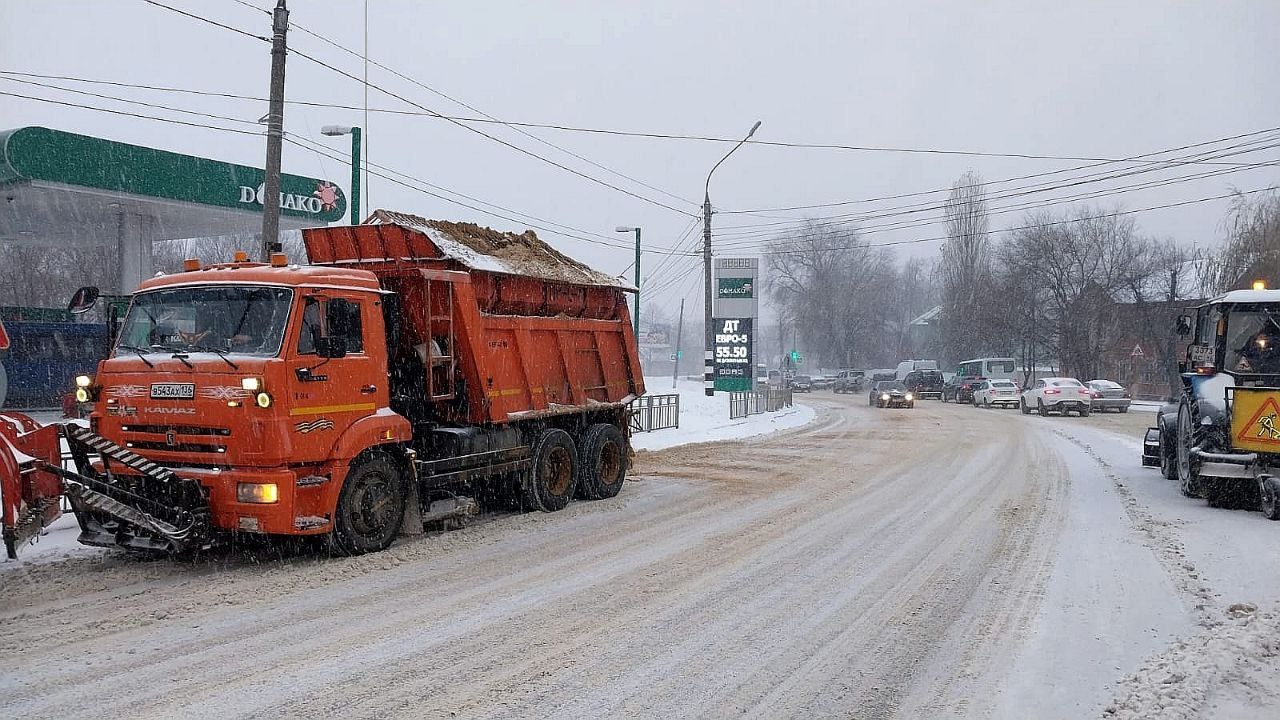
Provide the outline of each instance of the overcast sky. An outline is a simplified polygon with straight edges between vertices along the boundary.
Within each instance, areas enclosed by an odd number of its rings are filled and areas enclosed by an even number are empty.
[[[1120,158],[1279,126],[1280,1],[1198,2],[953,2],[604,2],[424,2],[368,0],[369,57],[498,119],[677,134],[739,136],[760,119],[759,140],[868,146]],[[484,132],[682,212],[622,194],[436,118],[373,113],[366,129],[370,161],[479,200],[605,237],[591,242],[539,231],[554,246],[603,270],[619,274],[632,260],[616,225],[641,225],[646,245],[670,249],[696,220],[706,173],[729,146],[708,142],[624,138],[545,130],[528,132],[654,188],[641,186],[498,125],[475,125]],[[265,43],[135,0],[4,0],[0,5],[0,70],[178,87],[264,97],[268,88],[269,48]],[[827,203],[945,188],[969,168],[992,180],[1074,167],[1082,162],[747,146],[717,171],[710,192],[716,208],[726,211]],[[40,125],[246,164],[263,164],[264,139],[0,96],[0,128]],[[1277,184],[1277,168],[1262,168],[1119,195],[1104,201],[1139,208]],[[511,222],[451,203],[372,177],[364,210],[382,207],[518,230],[537,221]],[[360,54],[365,32],[364,1],[293,1],[291,20]],[[1145,233],[1203,245],[1218,241],[1224,201],[1141,213],[1137,218]],[[288,63],[287,98],[361,107],[363,85],[293,54]],[[265,103],[60,83],[65,86],[253,121],[266,112]],[[174,6],[259,35],[270,34],[267,0],[162,0]],[[362,112],[290,105],[285,129],[347,155],[348,139],[320,137],[320,125],[364,123]],[[653,299],[669,305],[701,293],[701,283],[692,258],[680,258],[652,280]],[[369,82],[443,114],[476,114],[418,86],[370,66]],[[345,164],[286,145],[284,171],[349,183]],[[290,45],[355,75],[363,73],[360,61],[294,28]],[[1,80],[0,90],[174,117],[181,116]],[[1224,168],[1201,165],[1023,198],[1023,202]],[[876,243],[936,237],[943,228],[933,225],[867,235]],[[940,198],[928,197],[810,211],[816,213],[867,211]],[[782,221],[775,217],[719,214],[715,227]],[[416,109],[373,88],[370,108]],[[1280,158],[1280,149],[1263,150],[1227,160],[1260,163]],[[938,241],[901,246],[902,253],[936,254]],[[992,216],[993,229],[1017,224],[1020,211]],[[645,253],[645,272],[663,262],[663,255]],[[726,247],[724,254],[756,254],[748,247]],[[254,126],[194,119],[228,127]]]

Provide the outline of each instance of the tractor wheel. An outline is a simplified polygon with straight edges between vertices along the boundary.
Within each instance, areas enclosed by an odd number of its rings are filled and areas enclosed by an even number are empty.
[[[533,464],[526,475],[523,496],[524,506],[550,512],[563,509],[573,497],[577,483],[576,462],[577,455],[572,437],[563,430],[552,428],[542,432],[533,448]]]
[[[1205,492],[1204,486],[1199,476],[1199,467],[1192,462],[1191,450],[1195,445],[1195,439],[1189,403],[1184,399],[1179,408],[1177,420],[1176,437],[1176,454],[1177,474],[1182,494],[1188,497],[1203,497]]]
[[[1159,448],[1160,470],[1163,477],[1168,480],[1178,480],[1176,437],[1161,427],[1160,432],[1160,444]]]
[[[348,555],[358,555],[382,550],[390,546],[400,530],[403,520],[407,496],[404,480],[394,462],[386,454],[365,454],[354,462],[345,479],[336,508],[332,544],[341,552]]]
[[[1270,476],[1259,477],[1260,508],[1266,518],[1273,521],[1280,520],[1280,479]]]
[[[616,426],[605,423],[591,425],[584,434],[579,456],[579,493],[583,498],[595,500],[610,498],[618,494],[624,482],[627,468],[627,450],[625,436]]]

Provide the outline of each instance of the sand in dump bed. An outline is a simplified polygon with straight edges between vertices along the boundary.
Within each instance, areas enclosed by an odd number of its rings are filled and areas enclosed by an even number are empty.
[[[576,284],[602,285],[625,288],[631,287],[623,281],[595,270],[559,252],[543,241],[531,229],[519,234],[499,231],[472,223],[432,220],[411,214],[377,209],[365,223],[395,224],[425,234],[444,255],[475,269],[511,274],[530,276]]]

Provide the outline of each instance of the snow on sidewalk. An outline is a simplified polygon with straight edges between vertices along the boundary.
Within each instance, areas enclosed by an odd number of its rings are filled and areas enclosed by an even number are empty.
[[[743,439],[806,425],[816,417],[814,409],[798,402],[790,408],[731,420],[729,416],[729,393],[719,392],[710,397],[705,395],[702,380],[680,380],[676,391],[680,396],[680,427],[632,434],[632,445],[637,450],[659,450],[681,445],[718,441]],[[645,378],[647,394],[664,394],[672,392],[670,378]]]

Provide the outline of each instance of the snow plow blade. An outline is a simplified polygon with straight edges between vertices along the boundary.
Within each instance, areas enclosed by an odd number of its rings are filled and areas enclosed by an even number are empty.
[[[59,461],[61,435],[57,426],[41,426],[25,414],[9,412],[0,414],[0,521],[6,554],[9,559],[16,559],[18,549],[61,516],[61,478],[43,469],[47,460]]]
[[[4,499],[3,531],[8,558],[16,558],[18,549],[61,514],[60,498],[66,495],[82,529],[79,540],[82,544],[174,553],[206,548],[212,544],[211,519],[207,492],[196,480],[185,478],[79,426],[71,424],[40,427],[22,415],[24,433],[16,432],[14,422],[0,422],[0,485]],[[61,447],[65,440],[76,470],[63,468]],[[0,416],[1,421],[13,416]]]

